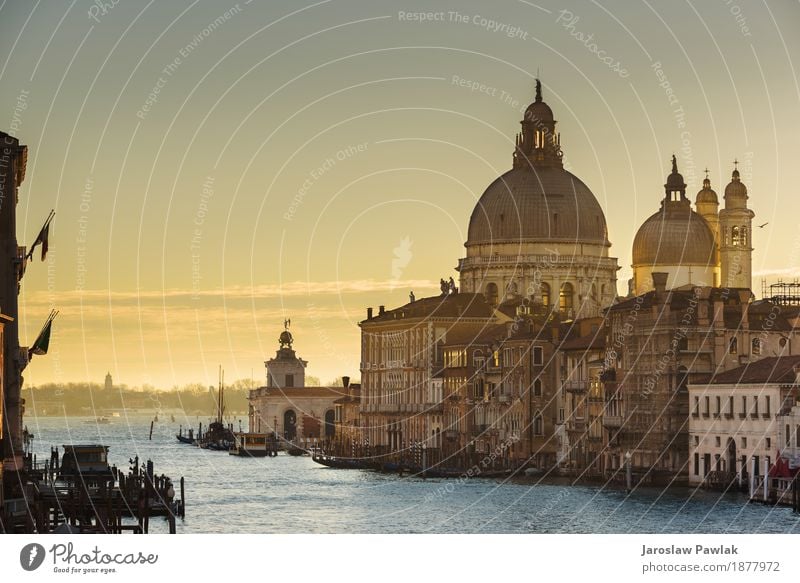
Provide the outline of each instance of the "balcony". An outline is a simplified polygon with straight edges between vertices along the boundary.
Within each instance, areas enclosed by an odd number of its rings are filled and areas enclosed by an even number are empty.
[[[562,389],[569,392],[578,393],[584,393],[588,391],[589,385],[589,381],[575,380],[571,380],[569,381],[564,381],[562,384]]]
[[[626,416],[610,415],[605,415],[603,418],[603,426],[608,427],[616,427],[618,428],[623,426],[626,420]]]
[[[444,438],[450,441],[454,441],[458,439],[459,433],[457,430],[448,429],[450,430],[446,430],[442,433],[444,434]]]

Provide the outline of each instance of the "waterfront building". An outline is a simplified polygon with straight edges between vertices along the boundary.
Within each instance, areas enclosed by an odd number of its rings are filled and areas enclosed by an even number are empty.
[[[731,484],[747,484],[751,473],[755,470],[755,476],[763,475],[765,466],[770,468],[778,455],[794,459],[797,452],[798,430],[800,426],[797,403],[800,396],[800,356],[780,356],[764,358],[711,376],[707,381],[688,385],[691,414],[689,421],[689,484],[728,488]]]
[[[563,340],[558,346],[557,356],[559,365],[560,403],[558,415],[560,446],[559,462],[562,468],[580,477],[591,477],[602,476],[604,471],[604,458],[603,419],[605,404],[603,385],[600,380],[604,365],[606,342],[603,317],[580,319],[565,329]]]
[[[377,314],[369,307],[366,319],[361,322],[361,410],[364,438],[374,453],[404,452],[412,444],[425,442],[431,456],[440,455],[443,434],[452,440],[466,431],[463,405],[459,402],[465,377],[449,377],[445,384],[444,346],[448,343],[466,343],[494,324],[493,309],[482,294],[453,292],[443,289],[442,295],[418,299],[394,310],[387,310],[381,305]]]
[[[346,376],[343,378],[343,385],[346,395],[334,400],[335,439],[339,450],[345,451],[350,448],[350,454],[363,453],[363,438],[360,421],[360,384],[350,382],[350,378]]]
[[[280,438],[287,441],[305,442],[309,440],[333,440],[336,431],[335,406],[336,400],[349,395],[344,387],[314,387],[305,385],[305,370],[308,363],[297,356],[293,346],[294,339],[289,329],[288,319],[279,337],[279,348],[275,357],[265,362],[267,385],[250,391],[249,396],[249,431],[255,433],[274,433]]]
[[[22,373],[28,362],[28,351],[20,349],[18,327],[18,296],[20,283],[26,267],[26,248],[17,242],[16,215],[20,186],[24,179],[27,165],[27,147],[8,134],[0,131],[0,306],[9,319],[5,322],[3,338],[2,417],[2,463],[5,476],[6,499],[17,496],[20,492],[10,492],[17,489],[18,480],[8,478],[9,472],[19,472],[23,470],[23,411],[24,401],[21,396]]]
[[[798,346],[797,312],[767,301],[753,302],[751,290],[690,286],[666,290],[667,273],[652,273],[656,290],[617,303],[608,310],[606,362],[602,378],[606,401],[603,424],[606,429],[606,469],[612,471],[621,470],[629,458],[635,479],[653,482],[684,480],[688,475],[689,431],[689,384],[771,355],[791,354]]]

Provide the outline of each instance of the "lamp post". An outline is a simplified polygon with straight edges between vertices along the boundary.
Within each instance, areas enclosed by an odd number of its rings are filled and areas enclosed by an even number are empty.
[[[423,441],[422,446],[422,476],[424,480],[426,477],[426,464],[427,466],[426,453],[427,447],[426,442]]]

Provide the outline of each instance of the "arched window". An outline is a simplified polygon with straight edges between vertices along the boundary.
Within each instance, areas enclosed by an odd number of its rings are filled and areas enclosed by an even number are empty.
[[[731,244],[734,246],[738,246],[740,243],[740,233],[739,228],[738,226],[734,226],[733,228],[732,226]]]
[[[761,339],[759,338],[753,338],[752,343],[752,354],[755,355],[760,355],[761,353]]]
[[[485,295],[487,302],[491,305],[496,305],[498,298],[498,287],[495,283],[491,282],[486,285],[485,291]]]
[[[512,280],[508,283],[507,288],[507,294],[512,295],[516,295],[518,292],[518,287],[516,282]]]
[[[747,247],[748,243],[748,231],[746,226],[742,226],[740,230],[740,242],[742,246]]]
[[[541,380],[537,378],[534,382],[533,388],[534,392],[534,396],[539,397],[542,395],[542,384]]]
[[[729,345],[729,353],[732,354],[737,354],[738,352],[738,341],[735,337],[730,340]]]
[[[283,431],[285,439],[290,440],[295,439],[297,430],[296,427],[296,423],[297,419],[296,414],[291,408],[285,412],[283,417],[284,425],[284,431]]]
[[[533,423],[533,431],[534,435],[539,436],[543,435],[544,431],[543,430],[543,424],[542,417],[541,413],[537,411],[534,416]]]
[[[559,299],[559,310],[566,313],[571,311],[573,307],[573,303],[574,289],[571,283],[566,282],[561,287]]]
[[[591,298],[594,300],[598,299],[597,298],[597,292],[596,285],[593,283],[591,287]]]
[[[551,303],[551,293],[550,286],[546,283],[540,283],[540,295],[542,304],[546,307],[550,307]]]

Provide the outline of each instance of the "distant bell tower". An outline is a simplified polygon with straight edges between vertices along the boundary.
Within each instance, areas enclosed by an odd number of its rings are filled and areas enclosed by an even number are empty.
[[[746,186],[741,182],[738,167],[738,161],[734,161],[734,168],[731,181],[726,187],[724,196],[725,206],[719,213],[719,223],[721,243],[720,259],[721,263],[721,287],[727,287],[752,289],[752,220],[755,213],[747,207],[748,194]]]
[[[719,267],[720,262],[719,251],[721,247],[719,221],[719,203],[717,193],[712,189],[708,173],[708,169],[706,169],[702,189],[697,193],[695,207],[696,205],[696,212],[707,222],[710,229],[714,235],[717,251],[715,262]]]
[[[108,371],[105,377],[105,381],[104,386],[105,390],[110,390],[113,388],[113,384],[112,377]]]

